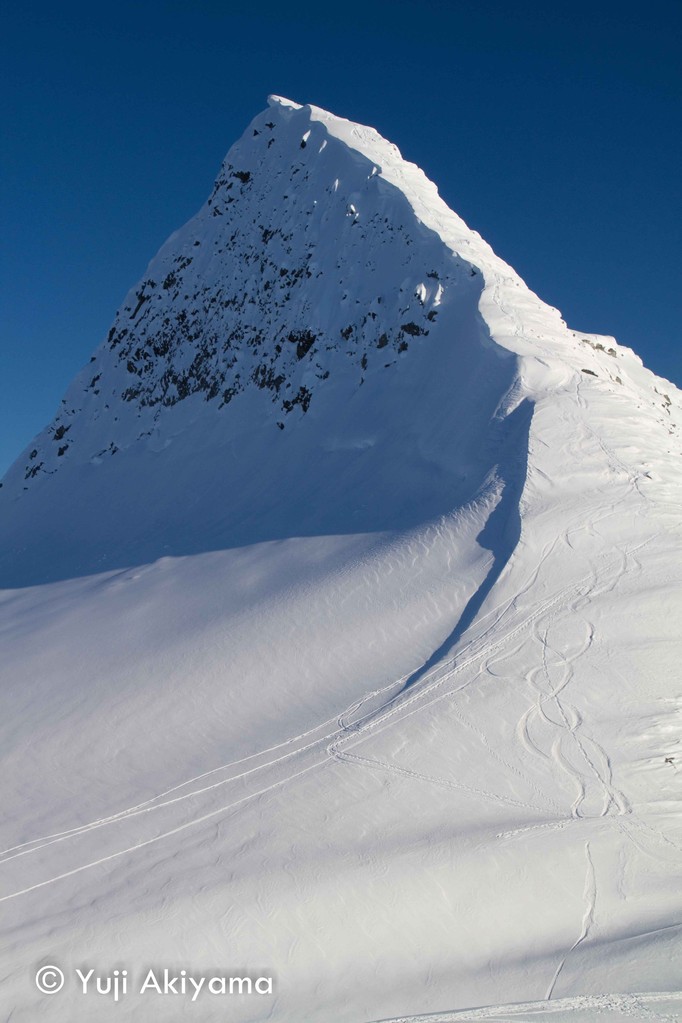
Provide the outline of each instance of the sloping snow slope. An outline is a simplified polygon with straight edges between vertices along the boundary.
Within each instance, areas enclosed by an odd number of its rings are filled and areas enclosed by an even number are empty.
[[[404,1017],[383,1023],[473,1023],[480,1020],[486,1020],[490,1023],[568,1023],[592,1023],[596,1020],[606,1023],[636,1019],[665,1021],[675,1023],[679,1020],[680,1000],[677,995],[660,994],[629,994],[594,996],[577,996],[570,998],[531,1003],[489,1007],[458,1012]]]
[[[528,1018],[601,1018],[606,1011],[674,1020],[680,996],[626,998],[628,992],[678,992],[682,893],[680,613],[680,394],[611,339],[572,332],[440,199],[433,184],[374,131],[274,97],[227,156],[210,200],[162,249],[124,303],[108,338],[72,386],[55,420],[18,459],[0,490],[4,819],[0,875],[5,974],[0,996],[7,1019],[271,1020],[349,1023],[512,1003],[539,1003]],[[118,966],[140,981],[151,964],[195,974],[250,971],[275,976],[275,995],[111,996],[81,995],[73,971],[87,964],[104,975]],[[60,964],[67,978],[63,992],[41,997],[32,976],[43,962]],[[527,1018],[500,1008],[459,1018]]]

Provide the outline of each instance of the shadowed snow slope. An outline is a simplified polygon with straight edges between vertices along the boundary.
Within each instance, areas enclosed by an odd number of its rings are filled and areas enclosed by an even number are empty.
[[[682,684],[679,679],[680,557],[680,393],[612,339],[571,331],[441,200],[434,185],[375,131],[274,96],[226,158],[207,204],[164,245],[123,304],[108,336],[68,391],[55,419],[18,458],[0,489],[1,744],[5,796],[0,855],[0,902],[6,967],[0,1002],[11,1021],[212,1020],[345,1023],[391,1018],[532,1019],[677,1018],[682,900]],[[139,994],[146,971],[154,965],[199,976],[253,973],[274,977],[274,994]],[[128,993],[120,1000],[82,991],[74,970],[86,966],[104,977],[116,967],[129,970]],[[65,989],[50,998],[37,992],[32,974],[47,961],[64,969]]]

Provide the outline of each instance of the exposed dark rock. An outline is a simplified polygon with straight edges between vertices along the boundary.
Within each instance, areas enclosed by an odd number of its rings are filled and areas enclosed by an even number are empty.
[[[315,335],[307,329],[302,331],[292,331],[288,336],[288,341],[296,345],[296,355],[299,360],[305,356],[317,339]]]
[[[429,331],[412,322],[401,325],[401,330],[406,333],[412,336],[418,336],[427,335]]]

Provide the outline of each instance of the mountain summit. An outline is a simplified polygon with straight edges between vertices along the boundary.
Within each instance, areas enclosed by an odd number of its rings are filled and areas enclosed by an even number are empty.
[[[534,299],[516,276],[439,200],[435,187],[374,131],[275,97],[227,155],[210,195],[200,212],[165,244],[125,300],[106,339],[71,386],[53,422],[29,446],[7,476],[1,497],[15,532],[9,570],[11,582],[41,581],[182,553],[309,532],[352,532],[409,526],[448,511],[476,491],[498,455],[481,454],[497,421],[505,416],[516,377],[515,361],[502,346],[492,343],[479,307],[488,265],[555,326],[560,316]],[[36,537],[37,507],[50,508],[49,552]],[[377,482],[370,502],[358,493],[369,477]],[[29,521],[33,540],[25,542],[24,531]]]
[[[13,1020],[86,1018],[76,995],[38,1002],[25,983],[32,965],[57,957],[72,971],[87,961],[139,970],[151,960],[198,974],[219,963],[272,972],[276,994],[230,999],[231,1019],[349,1023],[462,1008],[559,1001],[568,1021],[594,1009],[666,1019],[681,1006],[678,974],[682,825],[679,784],[682,714],[676,622],[680,616],[680,393],[612,338],[572,330],[441,200],[435,186],[374,130],[275,96],[229,152],[204,207],[166,242],[123,303],[106,338],[70,387],[54,419],[16,460],[0,489],[0,577],[4,640],[2,770],[9,783],[0,867],[0,899],[7,924],[9,1013]],[[132,997],[112,1009],[111,1019],[158,1018]],[[187,1009],[196,1020],[216,1018],[211,998]]]
[[[642,380],[640,362],[610,339],[574,333],[441,201],[434,185],[375,131],[279,97],[274,97],[228,154],[208,199],[197,215],[167,241],[123,303],[106,338],[70,387],[53,421],[25,450],[7,475],[0,500],[10,530],[4,563],[11,584],[49,580],[176,554],[309,532],[351,532],[412,526],[473,498],[502,456],[496,445],[508,434],[500,423],[528,396],[534,403],[543,391],[554,391],[580,372],[629,401],[628,385]],[[672,424],[669,394],[647,375],[645,389],[666,428]],[[520,389],[524,358],[532,360],[534,388]],[[359,502],[357,491],[368,477],[377,482],[370,502]],[[49,508],[49,522],[37,529],[36,516]],[[324,506],[310,492],[329,491]]]

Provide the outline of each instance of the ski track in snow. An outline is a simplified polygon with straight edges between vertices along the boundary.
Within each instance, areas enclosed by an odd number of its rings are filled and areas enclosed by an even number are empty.
[[[491,611],[484,617],[495,616],[494,621],[457,656],[452,667],[448,662],[431,670],[408,695],[401,695],[406,676],[364,696],[338,715],[275,746],[206,772],[160,793],[142,803],[68,831],[38,838],[0,852],[0,867],[16,858],[40,851],[50,845],[80,838],[104,827],[121,823],[181,803],[269,769],[313,750],[319,750],[321,757],[301,771],[293,771],[273,783],[169,830],[63,873],[1,896],[1,903],[150,845],[229,811],[310,771],[325,766],[330,758],[388,772],[467,793],[497,802],[541,813],[562,814],[562,809],[557,802],[546,797],[539,805],[441,777],[430,775],[389,762],[351,752],[346,747],[364,741],[371,735],[432,705],[435,700],[450,698],[474,682],[485,671],[481,664],[531,627],[542,649],[543,669],[548,678],[547,645],[537,633],[537,622],[552,620],[571,597],[575,600],[569,607],[597,592],[607,592],[614,587],[625,570],[623,563],[655,538],[649,538],[610,562],[607,554],[601,558],[608,563],[602,572],[594,567],[581,580],[565,587],[504,634],[491,641],[486,637],[497,629],[519,598]],[[608,793],[609,802],[598,816],[605,816],[610,803],[624,808],[623,794],[610,794],[608,783],[591,760],[576,732],[579,722],[574,719],[573,727],[557,697],[570,680],[570,673],[549,695],[557,704],[564,729],[580,751],[593,779]],[[166,799],[170,795],[201,780],[257,759],[286,746],[295,746],[291,750],[229,777]],[[584,798],[585,783],[555,745],[549,753],[559,768],[575,778],[581,790],[571,815],[579,818],[578,807]],[[397,687],[398,693],[381,708],[348,725],[348,719],[367,702]],[[518,769],[494,752],[483,736],[487,752],[543,796],[537,786]],[[474,668],[461,685],[434,696],[436,691],[468,668]],[[334,719],[340,727],[299,746],[295,745],[319,731]],[[552,821],[538,828],[565,826],[563,821]],[[550,552],[546,551],[533,574],[534,579]],[[481,736],[479,730],[460,715],[461,722]],[[608,765],[608,756],[600,752]]]
[[[594,570],[578,582],[566,587],[549,600],[545,601],[520,623],[494,641],[486,642],[487,633],[497,625],[509,607],[473,643],[473,653],[464,649],[462,659],[456,658],[455,666],[432,670],[422,681],[418,689],[402,700],[394,698],[383,710],[369,714],[367,722],[353,725],[350,734],[343,728],[323,735],[313,741],[233,776],[167,800],[165,796],[217,771],[224,771],[278,748],[264,751],[198,776],[159,794],[146,802],[63,833],[43,837],[6,850],[1,854],[0,867],[18,857],[37,852],[49,845],[79,838],[95,830],[177,804],[264,770],[331,741],[326,747],[323,757],[304,771],[324,766],[328,757],[343,761],[356,763],[464,791],[510,805],[515,805],[538,812],[557,812],[560,808],[552,801],[544,807],[483,790],[447,779],[422,774],[391,763],[361,756],[341,748],[351,742],[355,745],[367,737],[368,733],[383,729],[396,718],[400,721],[431,704],[434,699],[424,700],[449,681],[484,657],[498,651],[522,633],[540,617],[558,606],[571,595],[582,593],[587,582],[594,582]],[[98,858],[59,875],[1,896],[0,902],[9,900],[164,839],[244,803],[305,773],[296,771],[264,788],[140,843],[135,843],[104,858]],[[461,691],[478,677],[479,671],[475,670],[461,686],[438,695],[435,699],[448,698]],[[293,744],[325,726],[320,726],[287,740],[278,746]],[[379,694],[396,687],[403,679],[379,689]],[[353,705],[336,718],[343,720],[357,707]]]
[[[514,978],[514,956],[520,960],[546,942],[535,967],[525,963],[523,980],[511,980],[510,994],[545,991],[545,1001],[483,1007],[465,1011],[395,1017],[391,1023],[524,1019],[590,1020],[601,1018],[677,1021],[664,1007],[679,996],[660,994],[554,997],[561,989],[576,990],[576,977],[589,952],[598,957],[613,938],[615,975],[619,977],[620,938],[641,938],[676,931],[660,895],[645,921],[627,901],[638,890],[632,874],[653,860],[665,867],[679,865],[682,846],[664,830],[663,811],[641,812],[650,795],[643,799],[622,765],[607,731],[600,733],[599,702],[584,683],[583,666],[599,663],[605,607],[618,607],[617,598],[637,584],[645,591],[648,576],[638,554],[664,534],[657,511],[665,507],[670,488],[651,499],[642,465],[646,444],[629,460],[634,428],[625,407],[629,398],[634,410],[647,389],[652,403],[641,421],[644,432],[670,414],[671,398],[649,382],[641,383],[632,357],[568,331],[558,313],[542,304],[503,262],[440,201],[434,188],[369,129],[341,122],[313,108],[299,118],[299,107],[282,100],[275,121],[284,134],[290,117],[310,125],[302,137],[288,137],[289,155],[275,158],[274,173],[258,178],[263,158],[276,138],[264,143],[263,115],[251,142],[237,144],[236,165],[226,160],[214,194],[199,216],[174,237],[183,239],[180,253],[168,242],[152,265],[155,279],[143,280],[140,292],[131,291],[115,323],[119,332],[97,351],[98,366],[83,370],[55,422],[42,433],[13,476],[20,497],[35,485],[25,504],[39,518],[40,487],[54,485],[48,478],[58,472],[68,494],[68,473],[75,457],[86,458],[80,465],[97,495],[97,478],[116,472],[127,457],[136,473],[137,459],[147,444],[154,457],[139,461],[157,481],[174,466],[189,467],[188,447],[177,463],[155,458],[170,445],[175,452],[192,436],[204,442],[204,430],[191,434],[199,401],[215,402],[203,425],[215,432],[213,454],[234,469],[243,463],[224,444],[225,423],[237,423],[235,449],[244,443],[245,484],[250,484],[252,459],[260,450],[247,448],[253,437],[277,451],[264,472],[271,491],[232,486],[244,503],[226,504],[225,522],[211,510],[204,554],[229,543],[244,551],[263,542],[310,535],[322,541],[338,534],[391,536],[393,548],[364,550],[361,573],[348,553],[330,569],[324,559],[296,584],[278,578],[262,616],[294,599],[297,584],[311,607],[320,602],[340,617],[369,594],[386,594],[399,610],[381,619],[374,633],[356,638],[347,618],[342,642],[379,651],[375,660],[352,660],[354,688],[326,703],[316,719],[354,697],[343,710],[286,739],[161,789],[168,763],[163,760],[150,796],[114,813],[12,845],[0,853],[1,902],[8,902],[61,883],[93,868],[115,863],[195,828],[222,823],[265,795],[277,793],[329,768],[360,787],[378,772],[397,780],[393,789],[424,794],[431,787],[469,796],[458,803],[485,806],[480,821],[490,834],[490,863],[496,870],[508,854],[511,862],[534,845],[542,849],[552,831],[566,831],[553,848],[567,853],[565,905],[538,926],[527,945],[515,936],[497,939],[478,918],[471,954],[472,990],[481,994],[480,978],[487,969],[485,983],[496,984],[496,997],[509,993],[499,988],[500,978]],[[17,526],[15,554],[42,579],[43,560],[62,581],[94,570],[128,564],[130,538],[140,526],[134,513],[123,507],[112,518],[124,547],[113,548],[113,562],[100,555],[98,538],[89,537],[98,560],[81,562],[80,537],[73,565],[67,552],[62,565],[49,566],[45,550],[34,549]],[[286,473],[276,475],[287,457],[304,464],[309,456],[320,456],[314,445],[296,447],[308,429],[322,438],[322,480],[326,488],[338,467],[345,472],[338,491],[322,500],[323,519],[306,517],[309,505],[317,509],[315,488],[305,492],[306,473],[293,481],[303,485],[299,498],[281,512],[282,496],[297,492]],[[367,692],[356,684],[381,662],[381,651],[402,640],[394,623],[421,628],[420,667]],[[414,993],[418,982],[431,998],[438,984],[448,984],[452,963],[442,966],[444,944],[433,955],[428,936],[416,948],[414,973],[406,973],[410,1001],[390,1003],[403,1011],[419,1004]],[[377,471],[378,492],[384,483],[394,484],[392,471],[414,491],[433,485],[434,491],[422,506],[408,491],[383,487],[390,498],[375,516],[362,489]],[[200,508],[192,499],[178,511],[177,536],[161,536],[162,554],[194,555],[193,538],[184,533],[185,521],[194,522]],[[451,522],[459,515],[477,524],[486,514],[472,561],[459,563]],[[352,849],[368,872],[357,876],[392,884],[390,854],[373,846]],[[297,847],[272,853],[265,833],[264,846],[294,892],[311,877],[296,868]],[[308,941],[322,960],[330,950],[316,933],[294,935],[281,953],[294,974],[300,965],[299,948]],[[457,771],[447,774],[448,759],[437,744],[442,717],[461,741]],[[446,904],[461,896],[456,882],[443,882],[436,849],[425,873]],[[480,712],[484,697],[492,693],[491,706],[500,692],[510,694],[504,709],[510,716],[500,725]],[[138,565],[151,563],[159,554],[154,530],[147,530],[134,553]],[[164,316],[178,313],[175,299],[191,308],[192,331],[161,327]],[[264,895],[257,891],[247,911],[257,926],[275,916]],[[292,637],[285,630],[299,624],[285,617],[277,625],[296,655],[309,657],[304,632]],[[430,407],[423,422],[401,434],[405,407],[419,407],[425,396]],[[379,895],[375,909],[395,926],[403,919],[391,898]],[[93,468],[120,450],[117,442],[90,459],[108,430],[123,448],[108,470]],[[428,750],[404,738],[432,727],[434,769],[430,766]],[[249,530],[252,508],[270,502],[277,513]],[[271,560],[249,563],[254,575],[283,572],[273,553]],[[366,685],[399,673],[405,661],[401,652]],[[247,571],[234,586],[237,594],[263,593]],[[134,796],[116,802],[83,804],[81,819],[131,800]],[[473,563],[478,586],[471,594],[456,576]],[[308,669],[314,683],[325,682],[325,660]],[[679,806],[668,788],[666,810],[671,820],[679,819]],[[166,579],[161,572],[150,600],[163,602]],[[575,475],[576,496],[567,483],[561,491],[563,464]],[[319,142],[323,172],[305,161]],[[355,457],[374,449],[379,455],[357,471]],[[368,956],[378,985],[387,962]],[[218,225],[234,216],[236,227],[228,242]],[[259,706],[252,709],[268,738],[252,745],[273,741]],[[479,758],[470,770],[463,758],[471,743]],[[130,390],[137,393],[125,399],[123,423],[119,423],[117,400]],[[595,990],[597,972],[580,980],[582,990]],[[229,296],[225,272],[234,267],[235,296]],[[430,577],[425,564],[441,559],[441,575]],[[305,202],[291,214],[299,193],[292,183],[296,173]],[[108,387],[98,405],[96,383],[103,374]],[[546,520],[547,508],[561,525],[554,535]],[[391,401],[382,404],[390,374],[395,389]],[[327,826],[331,814],[326,805],[315,810]],[[182,843],[170,848],[170,858],[187,853]],[[121,580],[138,578],[135,568],[120,571]],[[199,766],[222,759],[221,752],[198,761]],[[627,426],[625,440],[612,428],[620,422]],[[375,277],[376,264],[384,260],[389,270]],[[221,417],[215,405],[222,398],[222,406],[235,402]],[[443,513],[439,484],[447,494],[447,514]],[[72,429],[64,448],[52,444]],[[443,409],[443,430],[438,427],[435,408]],[[530,883],[528,905],[540,896]],[[283,341],[267,354],[268,338]],[[140,503],[142,527],[146,521],[145,497]],[[366,409],[355,398],[371,393]],[[433,802],[449,805],[441,793],[435,792]],[[649,455],[662,437],[652,434]],[[601,408],[610,389],[613,406]],[[240,677],[236,659],[229,679]],[[400,441],[392,448],[381,432]],[[413,887],[418,901],[429,891]],[[587,493],[587,514],[580,505],[583,492]],[[215,463],[208,460],[209,474],[213,482]],[[339,516],[336,505],[350,495]],[[505,678],[505,662],[516,666]],[[192,264],[183,284],[177,278]],[[418,580],[412,592],[404,579]],[[515,910],[525,904],[516,892]],[[273,1005],[268,1018],[281,1018]],[[555,457],[541,457],[555,445]],[[382,993],[371,1005],[384,1006]],[[356,293],[344,278],[350,272]],[[467,449],[468,432],[477,440]],[[202,481],[199,473],[186,492]],[[431,637],[448,636],[439,646]],[[185,403],[182,386],[193,396]],[[386,481],[381,474],[389,454]],[[337,177],[331,152],[341,168]],[[400,361],[409,348],[411,362]],[[158,402],[170,396],[168,409]],[[448,444],[458,455],[449,459]],[[303,599],[295,608],[306,613]],[[649,980],[644,970],[637,983]],[[397,882],[406,884],[398,868]],[[99,894],[107,896],[106,880]],[[612,528],[627,521],[627,529]],[[562,497],[571,511],[562,510]],[[538,414],[547,417],[537,426]],[[507,893],[496,893],[503,903]]]

